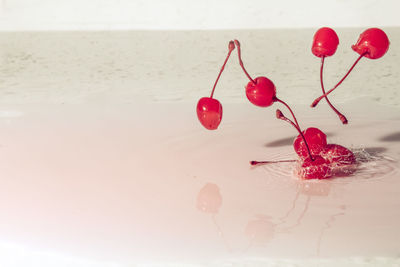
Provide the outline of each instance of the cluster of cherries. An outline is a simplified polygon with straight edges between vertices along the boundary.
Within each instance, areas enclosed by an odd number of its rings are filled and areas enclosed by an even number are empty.
[[[238,40],[229,41],[228,53],[213,87],[210,97],[204,97],[199,100],[197,106],[197,115],[199,120],[204,127],[209,130],[214,130],[218,128],[222,118],[222,105],[213,95],[218,81],[233,50],[237,48],[239,63],[249,81],[246,87],[246,95],[249,101],[253,104],[260,107],[268,107],[277,102],[281,103],[288,109],[292,116],[293,120],[287,118],[278,108],[276,111],[276,117],[289,123],[297,130],[299,134],[295,139],[293,145],[296,152],[300,158],[299,162],[298,175],[303,178],[308,179],[322,179],[334,176],[340,174],[352,172],[356,163],[356,159],[352,151],[342,146],[335,144],[327,144],[326,135],[320,130],[316,128],[308,128],[302,131],[292,110],[287,104],[276,96],[276,89],[274,83],[266,77],[262,76],[252,79],[244,67],[241,57],[241,48]],[[319,101],[325,98],[330,107],[337,113],[342,123],[347,124],[347,118],[335,108],[328,99],[328,95],[341,84],[353,69],[362,57],[373,59],[381,58],[387,51],[389,46],[389,41],[387,36],[381,29],[375,28],[368,29],[361,34],[356,44],[351,48],[360,55],[343,78],[330,90],[326,92],[324,87],[323,78],[323,69],[325,57],[332,56],[336,51],[339,41],[337,34],[330,28],[325,27],[320,29],[315,33],[312,48],[312,53],[316,56],[321,58],[320,78],[323,95],[315,100],[311,106],[315,107]],[[281,162],[288,162],[286,161],[250,161],[251,165]]]
[[[328,104],[339,117],[343,124],[347,124],[348,122],[347,118],[334,107],[327,96],[339,86],[348,76],[360,60],[364,57],[371,59],[377,59],[383,56],[387,51],[389,47],[389,41],[385,32],[377,28],[372,28],[368,29],[361,34],[356,44],[352,46],[352,49],[360,55],[341,80],[331,89],[327,92],[325,91],[323,79],[323,70],[325,58],[334,55],[337,49],[339,43],[339,39],[335,31],[330,28],[325,27],[320,29],[315,33],[312,48],[312,53],[316,56],[321,58],[320,77],[320,81],[323,95],[314,100],[310,107],[316,107],[319,102],[324,98],[325,98]]]

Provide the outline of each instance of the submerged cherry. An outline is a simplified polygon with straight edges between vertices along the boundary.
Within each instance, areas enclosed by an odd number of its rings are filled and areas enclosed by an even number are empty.
[[[297,140],[299,137],[295,139],[294,145],[296,152],[299,151],[298,153],[301,159],[301,167],[298,174],[301,178],[310,179],[323,179],[329,177],[331,168],[328,161],[319,155],[320,151],[326,144],[326,135],[320,130],[316,128],[309,128],[304,132],[291,121],[283,115],[279,108],[276,112],[276,117],[279,119],[284,120],[290,123],[298,131],[301,138],[303,142],[301,143]],[[302,154],[304,146],[308,154],[304,155]],[[307,140],[305,134],[309,135]],[[315,152],[312,152],[311,148],[313,148]]]
[[[235,46],[233,41],[230,41],[228,47],[229,50],[225,60],[221,68],[213,87],[210,97],[203,97],[198,101],[196,110],[197,112],[197,116],[200,122],[205,128],[209,130],[213,130],[217,129],[222,119],[222,107],[221,103],[217,100],[213,98],[214,92],[219,79],[230,56],[231,52],[234,50]]]
[[[320,129],[311,127],[302,132],[299,127],[289,119],[278,109],[276,112],[276,117],[289,123],[300,133],[295,140],[293,145],[296,152],[300,157],[297,174],[300,177],[306,179],[323,179],[331,177],[333,175],[347,175],[355,170],[352,166],[356,161],[353,153],[348,149],[342,146],[334,144],[329,145],[327,144],[326,135]],[[251,161],[250,164],[254,165],[287,162],[291,162],[294,160],[280,160],[278,161]]]
[[[390,43],[388,38],[385,32],[378,28],[370,28],[361,33],[359,38],[355,45],[352,46],[352,49],[359,54],[364,56],[370,59],[377,59],[383,56],[387,52]]]
[[[330,177],[331,170],[331,166],[327,160],[320,156],[316,155],[313,155],[314,159],[308,158],[304,159],[299,170],[298,171],[298,175],[303,178],[308,179],[324,179]]]
[[[315,56],[319,57],[323,57],[332,56],[336,51],[339,44],[339,39],[336,33],[333,29],[326,27],[322,27],[324,28],[321,28],[314,34],[312,48],[312,52]]]
[[[296,152],[300,157],[298,166],[297,175],[302,178],[307,179],[325,179],[330,177],[333,175],[347,175],[355,171],[355,169],[352,164],[356,162],[354,155],[350,150],[342,146],[334,144],[328,145],[326,135],[318,128],[311,127],[303,131],[292,121],[286,117],[284,115],[278,108],[276,111],[276,117],[289,123],[299,132],[299,134],[294,141],[293,145]],[[251,161],[250,164],[253,165],[268,164],[295,161],[293,160],[278,160],[276,161]]]
[[[297,136],[294,141],[293,145],[294,149],[299,156],[299,157],[305,159],[303,158],[309,157],[309,155],[305,141],[305,139],[307,143],[311,154],[315,155],[319,155],[323,149],[324,149],[327,144],[327,138],[325,134],[319,129],[317,128],[311,127],[309,128],[308,128],[302,132],[304,137],[304,138],[300,135]]]
[[[313,156],[312,155],[316,153],[312,153],[309,145],[308,142],[305,137],[299,126],[292,122],[291,120],[284,116],[284,115],[278,108],[276,111],[276,118],[283,120],[291,124],[299,133],[300,138],[302,138],[303,142],[304,143],[299,144],[299,149],[301,146],[301,149],[305,148],[307,153],[304,157],[308,156],[311,160],[313,160]],[[296,144],[296,139],[295,142]],[[296,151],[296,146],[295,149]]]
[[[335,166],[339,166],[350,165],[356,163],[356,159],[354,153],[350,150],[340,145],[334,144],[329,144],[325,146],[321,152],[321,156],[325,158],[328,162]]]
[[[357,161],[355,156],[352,151],[340,145],[334,144],[328,144],[320,154],[324,159],[328,161],[332,169],[332,176],[348,176],[355,172],[357,167]]]
[[[292,121],[286,117],[284,115],[278,108],[276,111],[276,118],[287,122],[293,126],[296,129],[303,140],[302,146],[304,146],[304,150],[305,149],[308,156],[312,161],[313,159],[313,158],[312,154],[308,145],[308,143],[303,134],[299,126]],[[250,164],[253,165],[265,164],[274,163],[287,162],[291,162],[294,160],[280,160],[278,161],[250,161]],[[305,155],[304,159],[306,157]]]

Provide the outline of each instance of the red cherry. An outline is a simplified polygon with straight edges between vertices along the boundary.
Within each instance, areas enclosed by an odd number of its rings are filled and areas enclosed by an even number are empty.
[[[219,101],[213,98],[213,95],[217,84],[231,53],[234,50],[235,46],[233,41],[230,41],[228,47],[228,53],[215,82],[210,97],[204,97],[199,100],[196,109],[198,118],[201,123],[205,128],[209,130],[213,130],[217,129],[221,121],[222,117],[222,106]]]
[[[335,144],[328,144],[320,154],[324,159],[328,161],[332,169],[332,176],[348,176],[356,171],[356,159],[352,151],[342,146]]]
[[[321,156],[327,160],[332,165],[337,166],[341,166],[355,164],[356,160],[355,156],[352,151],[340,145],[334,144],[327,144],[321,152]]]
[[[197,107],[197,115],[199,120],[204,127],[209,130],[213,130],[217,129],[221,121],[222,117],[222,106],[219,101],[213,98],[206,97],[202,97],[198,102]]]
[[[324,148],[327,144],[327,140],[326,136],[322,131],[317,128],[314,128],[310,127],[312,128],[308,128],[302,132],[306,141],[308,144],[311,154],[315,155],[319,155]],[[304,140],[301,135],[298,135],[294,141],[293,145],[296,152],[302,159],[309,157],[309,154],[306,146]]]
[[[390,43],[388,38],[385,32],[378,28],[370,28],[362,32],[356,44],[352,45],[352,49],[359,54],[371,59],[377,59],[383,56],[387,52]]]
[[[257,78],[253,80],[246,70],[243,63],[241,56],[241,48],[239,40],[233,40],[237,48],[238,54],[239,63],[243,71],[250,81],[247,85],[245,89],[246,89],[246,95],[249,101],[255,105],[261,107],[267,107],[271,105],[275,102],[279,102],[286,106],[290,112],[292,116],[297,127],[300,128],[296,118],[292,110],[287,103],[280,99],[276,97],[276,89],[274,84],[271,80],[267,78],[262,76]]]
[[[251,80],[247,85],[246,88],[246,95],[249,101],[255,105],[261,107],[267,107],[273,104],[276,99],[276,90],[275,86],[272,81],[265,77],[258,77],[254,80],[254,84]]]
[[[314,35],[312,47],[312,52],[315,56],[319,57],[332,56],[336,51],[339,43],[339,39],[336,33],[333,29],[327,27],[323,27],[318,30]]]
[[[323,69],[325,57],[331,56],[336,52],[339,42],[338,37],[336,33],[333,29],[327,27],[323,27],[318,30],[314,35],[312,47],[312,53],[316,56],[321,58],[320,78],[321,86],[323,94],[326,94],[323,81]],[[347,124],[347,118],[342,114],[334,107],[326,95],[325,98],[328,104],[332,109],[339,117],[343,124]]]
[[[326,160],[322,157],[317,155],[313,155],[313,160],[309,157],[308,157],[303,161],[299,170],[298,173],[299,176],[306,179],[324,179],[330,177],[331,171],[331,167],[328,161]]]
[[[253,80],[246,70],[243,63],[241,56],[241,48],[239,40],[233,40],[237,48],[238,54],[239,63],[243,71],[250,81],[245,88],[246,90],[246,95],[249,101],[255,105],[261,107],[267,107],[271,105],[276,101],[283,102],[283,101],[276,99],[276,89],[274,83],[269,79],[265,77],[258,77]]]
[[[307,179],[324,179],[332,176],[333,175],[347,175],[355,170],[351,165],[355,160],[354,154],[346,148],[336,144],[327,145],[326,136],[322,131],[317,128],[309,128],[302,132],[298,126],[292,121],[283,115],[283,114],[278,108],[276,111],[276,117],[289,123],[299,132],[299,136],[294,140],[294,148],[296,152],[300,157],[300,164],[297,173],[300,177]],[[293,160],[280,160],[278,161],[251,161],[250,165],[269,164],[283,162],[290,162]]]
[[[387,36],[385,32],[380,29],[376,28],[370,28],[363,32],[360,36],[356,44],[352,46],[352,49],[360,55],[347,72],[339,82],[331,89],[316,99],[314,101],[311,106],[314,107],[320,102],[320,100],[327,96],[339,86],[348,76],[361,59],[361,58],[366,57],[372,59],[377,59],[383,56],[387,51],[390,43]]]
[[[300,177],[307,179],[324,179],[332,176],[333,175],[347,175],[355,170],[354,166],[351,164],[355,163],[355,158],[353,153],[345,147],[335,144],[327,145],[326,136],[322,131],[317,128],[309,128],[302,132],[298,126],[284,115],[278,108],[276,111],[276,117],[289,123],[299,132],[299,136],[294,140],[294,148],[296,152],[300,157],[300,164],[297,173]],[[280,160],[278,161],[251,161],[250,165],[269,164],[283,162],[290,162],[293,160]]]

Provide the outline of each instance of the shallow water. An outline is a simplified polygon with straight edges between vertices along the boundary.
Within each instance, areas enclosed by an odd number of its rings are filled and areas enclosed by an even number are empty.
[[[358,170],[352,176],[318,181],[303,181],[293,175],[294,163],[275,164],[251,167],[248,161],[254,159],[296,159],[290,140],[297,134],[288,125],[246,104],[226,104],[227,117],[218,131],[210,132],[202,129],[195,116],[192,103],[170,103],[151,105],[139,103],[135,105],[63,105],[24,105],[2,110],[1,125],[1,152],[0,157],[2,177],[0,214],[2,223],[0,227],[3,262],[17,260],[21,253],[31,261],[80,262],[90,263],[94,266],[127,266],[131,263],[200,265],[217,266],[249,264],[253,266],[268,264],[302,266],[323,264],[330,267],[330,258],[343,264],[365,266],[393,266],[399,263],[398,226],[400,222],[399,175],[399,144],[386,139],[396,130],[391,127],[397,122],[395,109],[380,107],[380,111],[387,115],[380,121],[380,115],[354,112],[351,125],[338,127],[339,121],[326,120],[318,126],[329,133],[328,140],[353,148],[360,163]],[[330,114],[328,110],[322,109],[317,115],[308,117],[301,124],[306,125]],[[199,209],[199,195],[208,183],[215,189],[202,194],[203,208]],[[361,101],[344,106],[350,111],[364,108]],[[308,107],[297,107],[299,114]]]

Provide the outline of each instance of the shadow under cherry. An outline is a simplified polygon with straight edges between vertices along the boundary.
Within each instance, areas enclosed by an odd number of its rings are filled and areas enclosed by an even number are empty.
[[[379,141],[388,142],[396,142],[400,141],[400,132],[396,132],[389,134],[380,138]]]
[[[363,149],[366,153],[367,152],[370,156],[377,157],[382,156],[382,154],[388,150],[387,148],[383,147],[367,147]]]

